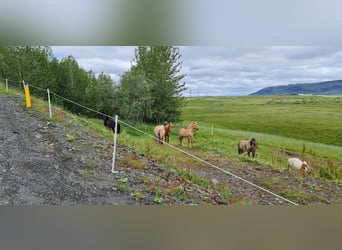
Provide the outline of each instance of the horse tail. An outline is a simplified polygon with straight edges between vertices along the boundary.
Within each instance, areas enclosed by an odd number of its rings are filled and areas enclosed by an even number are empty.
[[[159,142],[161,143],[161,133],[160,135],[161,128],[159,128],[157,133]]]
[[[161,144],[163,143],[162,140],[164,136],[163,132],[164,133],[166,133],[162,131],[164,131],[164,127],[162,126],[156,126],[154,130],[154,133],[156,140],[157,143],[161,143]]]

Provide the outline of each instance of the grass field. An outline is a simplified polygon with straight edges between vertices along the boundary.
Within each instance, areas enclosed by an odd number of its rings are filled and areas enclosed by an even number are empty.
[[[196,135],[197,147],[207,151],[215,151],[235,158],[237,154],[237,144],[240,139],[256,138],[258,142],[257,161],[263,164],[285,168],[288,154],[296,154],[315,165],[324,167],[331,166],[342,166],[342,97],[312,96],[271,96],[261,97],[250,96],[246,97],[214,97],[188,98],[187,106],[183,108],[182,118],[184,126],[192,121],[198,121],[200,128]]]
[[[187,105],[183,110],[183,119],[187,121],[197,120],[205,126],[211,126],[213,123],[215,127],[224,129],[257,132],[304,140],[331,145],[335,145],[342,146],[342,97],[308,96],[279,96],[259,97],[250,96],[246,97],[230,97],[190,98]]]

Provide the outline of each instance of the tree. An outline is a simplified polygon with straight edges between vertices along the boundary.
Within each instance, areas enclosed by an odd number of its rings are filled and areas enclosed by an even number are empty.
[[[49,63],[52,56],[52,52],[50,48],[45,46],[0,46],[0,72],[2,77],[5,78],[20,82],[18,86],[21,86],[21,81],[24,80],[29,83],[33,84],[40,87],[44,87],[50,82],[52,77],[51,73],[49,69]]]
[[[57,77],[57,92],[62,96],[81,104],[85,102],[85,95],[87,86],[90,84],[90,79],[87,72],[84,69],[80,68],[77,62],[73,56],[69,56],[61,61],[59,65],[59,69]],[[75,113],[85,113],[84,109],[68,101],[64,101],[64,106],[71,111]]]
[[[90,83],[86,89],[85,100],[85,104],[89,107],[96,110],[106,114],[112,115],[117,114],[116,106],[114,103],[114,96],[115,94],[114,83],[110,76],[106,74],[102,73],[96,78],[93,72],[89,70],[88,74],[90,77]]]
[[[175,121],[179,119],[180,115],[180,109],[183,105],[184,97],[180,94],[186,89],[185,84],[179,82],[186,76],[180,73],[182,63],[180,59],[179,49],[171,46],[163,46],[151,47],[141,46],[136,49],[132,67],[121,80],[121,85],[125,86],[118,91],[130,91],[144,93],[144,98],[138,98],[133,93],[130,97],[136,99],[130,101],[131,105],[134,103],[130,110],[125,112],[131,113],[139,111],[139,120],[152,123],[159,123],[169,121]],[[121,94],[121,98],[128,98],[128,94]],[[135,87],[127,88],[130,84]],[[140,109],[144,107],[144,112]]]
[[[121,79],[119,88],[116,94],[118,101],[117,105],[120,109],[120,115],[126,119],[132,121],[139,122],[141,123],[148,119],[151,119],[153,111],[152,109],[153,99],[149,90],[149,85],[148,81],[143,74],[133,73],[132,70],[124,73]]]

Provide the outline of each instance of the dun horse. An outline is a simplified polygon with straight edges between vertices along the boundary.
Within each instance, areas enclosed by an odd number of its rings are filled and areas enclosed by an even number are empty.
[[[187,137],[188,139],[188,147],[191,142],[191,146],[192,146],[194,130],[198,130],[198,126],[197,122],[192,122],[186,129],[184,128],[180,128],[179,131],[179,145],[182,146],[182,141],[184,137]]]
[[[166,140],[164,141],[169,142],[169,138],[170,136],[171,130],[173,127],[174,126],[172,122],[169,122],[166,126],[162,125],[157,125],[154,129],[154,135],[156,138],[156,143],[158,143],[163,144],[163,140]]]

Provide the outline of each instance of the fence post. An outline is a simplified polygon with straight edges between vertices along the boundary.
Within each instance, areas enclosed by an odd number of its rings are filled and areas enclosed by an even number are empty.
[[[8,92],[8,79],[6,77],[6,92]]]
[[[30,98],[29,85],[25,85],[24,81],[23,80],[25,94],[26,102],[26,106],[27,108],[31,108],[31,102]]]
[[[118,117],[116,114],[115,119],[115,123],[114,138],[114,144],[113,155],[112,168],[111,172],[114,174],[119,172],[114,170],[115,166],[116,149],[116,143],[117,127],[118,121]]]
[[[52,120],[52,116],[51,105],[50,97],[50,93],[49,89],[47,89],[48,99],[49,108],[50,120]]]
[[[214,132],[214,125],[212,124],[211,133],[213,136]]]

